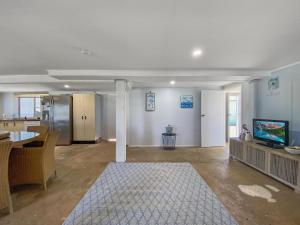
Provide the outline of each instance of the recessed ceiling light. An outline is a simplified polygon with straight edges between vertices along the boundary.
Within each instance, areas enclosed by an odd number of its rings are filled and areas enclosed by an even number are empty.
[[[176,81],[173,80],[171,81],[170,82],[171,85],[175,85]]]
[[[70,88],[70,86],[66,84],[65,83],[64,88]]]
[[[195,59],[196,58],[202,55],[203,53],[204,52],[200,49],[195,49],[192,51],[192,55]]]

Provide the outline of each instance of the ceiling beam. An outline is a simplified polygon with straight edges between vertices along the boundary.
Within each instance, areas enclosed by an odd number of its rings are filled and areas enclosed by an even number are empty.
[[[202,70],[48,70],[48,75],[57,77],[62,76],[97,76],[102,77],[100,76],[111,77],[150,77],[154,76],[159,77],[173,77],[180,76],[184,77],[189,76],[244,76],[250,76],[263,77],[268,76],[270,72],[267,70],[238,69],[204,69]]]

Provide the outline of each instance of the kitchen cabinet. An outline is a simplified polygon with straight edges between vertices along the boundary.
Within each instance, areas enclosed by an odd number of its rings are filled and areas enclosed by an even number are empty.
[[[2,130],[9,131],[15,131],[14,127],[15,129],[14,122],[12,121],[1,121],[0,129]]]
[[[0,130],[6,130],[6,123],[8,122],[4,121],[1,121],[0,124]]]
[[[36,126],[40,125],[40,121],[34,121],[16,120],[0,120],[0,130],[11,131],[11,132],[16,131],[22,131],[27,130],[27,126]]]
[[[101,100],[101,96],[94,94],[74,94],[73,97],[73,137],[74,141],[97,141],[101,136],[101,126],[100,121],[101,117],[100,108]]]
[[[24,122],[22,121],[18,121],[11,120],[7,121],[3,121],[0,123],[4,125],[0,128],[7,131],[20,131],[24,130]]]
[[[24,130],[24,121],[12,121],[14,122],[10,122],[12,123],[13,131],[20,131]]]
[[[9,131],[16,131],[15,126],[15,122],[14,121],[10,121],[8,122],[7,123],[7,128],[5,128]]]

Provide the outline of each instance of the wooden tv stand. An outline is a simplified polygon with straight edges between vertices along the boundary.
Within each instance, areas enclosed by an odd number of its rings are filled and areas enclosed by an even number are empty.
[[[244,163],[285,184],[291,187],[298,193],[300,193],[300,156],[296,155],[292,155],[288,153],[282,149],[274,149],[264,146],[257,144],[258,141],[254,140],[249,142],[241,140],[238,138],[231,138],[229,147],[230,151],[230,158],[238,160]]]

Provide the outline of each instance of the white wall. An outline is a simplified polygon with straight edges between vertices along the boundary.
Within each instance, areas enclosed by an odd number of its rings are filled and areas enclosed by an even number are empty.
[[[232,84],[224,86],[224,89],[225,93],[241,93],[242,85],[241,83],[236,83],[238,84]]]
[[[136,89],[132,89],[129,94],[130,98],[130,117],[128,126],[129,132],[129,145],[152,146],[161,146],[161,133],[165,132],[165,127],[169,124],[176,128],[177,138],[176,146],[200,146],[201,139],[200,135],[201,129],[200,124],[201,120],[200,101],[201,96],[199,89],[187,88],[189,89],[181,88],[138,88]],[[145,94],[150,91],[154,92],[156,97],[155,107],[155,111],[151,112],[145,112]],[[180,95],[193,95],[194,99],[194,105],[193,109],[180,109]]]
[[[0,93],[0,119],[2,117],[3,113],[3,93]]]
[[[256,101],[257,113],[257,117],[262,118],[276,119],[283,120],[289,120],[290,124],[291,140],[295,139],[296,144],[300,145],[300,84],[300,63],[274,72],[271,75],[279,78],[279,89],[274,94],[270,94],[268,90],[268,80],[271,78],[266,78],[259,81],[256,89],[257,95]]]
[[[96,139],[100,138],[100,137],[102,138],[102,109],[101,111],[102,103],[102,96],[97,94],[96,93],[95,100],[96,101],[95,108],[96,116],[95,120],[96,128]]]
[[[2,108],[0,116],[2,116],[2,114],[6,114],[8,117],[12,117],[13,115],[18,116],[18,100],[15,94],[16,93],[8,92],[6,93],[1,93],[1,96],[0,103],[2,107],[0,107],[1,108]]]
[[[247,124],[248,127],[251,131],[252,129],[252,122],[254,117],[255,119],[256,115],[256,91],[257,81],[254,81],[250,82],[246,82],[242,84],[241,91],[241,125],[243,124]]]
[[[130,135],[129,129],[130,119],[130,94],[129,94],[131,90],[131,88],[127,86],[126,99],[126,145],[129,145]]]
[[[102,95],[102,138],[107,140],[108,139],[115,139],[116,137],[116,110],[115,112],[116,106],[116,100],[114,95],[110,95],[104,94],[106,95]]]

